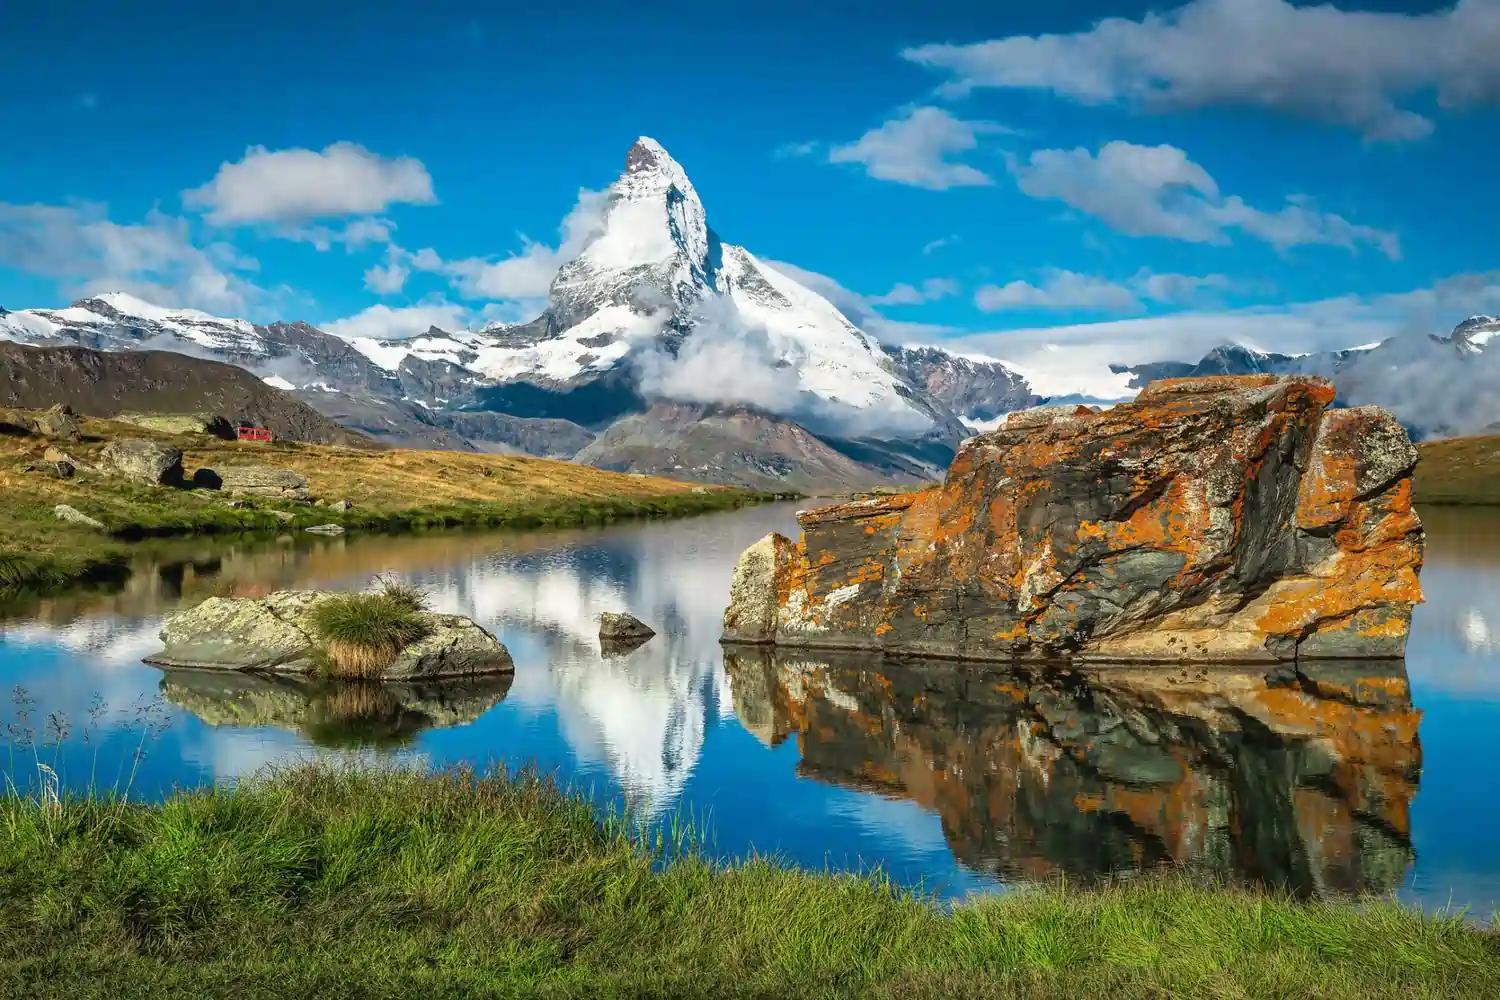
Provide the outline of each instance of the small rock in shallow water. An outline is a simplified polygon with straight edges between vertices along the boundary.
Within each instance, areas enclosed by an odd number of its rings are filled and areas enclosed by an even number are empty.
[[[54,507],[54,516],[60,520],[78,524],[97,529],[103,529],[104,525],[99,521],[81,512],[69,505],[61,504]]]
[[[343,534],[345,530],[342,525],[329,523],[320,525],[311,526],[304,529],[306,532],[311,533],[327,535],[339,535]]]
[[[311,612],[321,602],[347,595],[317,591],[279,591],[259,598],[211,598],[166,620],[160,636],[165,648],[144,661],[159,666],[307,674],[314,670],[317,659],[317,633]],[[510,672],[515,668],[507,648],[481,627],[463,616],[421,613],[428,634],[402,650],[380,672],[378,680],[396,681]]]
[[[654,630],[630,614],[605,612],[601,615],[599,636],[601,640],[607,640],[615,642],[632,641],[642,642],[655,635]]]

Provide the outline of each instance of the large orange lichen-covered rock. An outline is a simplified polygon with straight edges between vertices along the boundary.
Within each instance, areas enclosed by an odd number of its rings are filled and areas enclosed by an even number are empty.
[[[1055,658],[1142,661],[1279,660],[1402,656],[1419,587],[1423,534],[1410,500],[1416,451],[1396,420],[1378,407],[1330,410],[1334,389],[1322,378],[1262,376],[1164,380],[1152,383],[1134,401],[1103,411],[1059,406],[1012,414],[1003,427],[962,444],[943,485],[925,492],[824,507],[799,514],[800,543],[772,534],[745,552],[735,573],[724,640],[807,648],[862,648],[958,659]]]

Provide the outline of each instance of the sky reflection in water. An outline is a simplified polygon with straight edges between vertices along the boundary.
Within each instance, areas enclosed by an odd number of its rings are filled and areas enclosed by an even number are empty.
[[[1077,881],[1165,862],[1189,863],[1234,880],[1280,882],[1307,896],[1393,889],[1423,905],[1466,904],[1486,917],[1500,902],[1500,787],[1487,736],[1500,727],[1500,515],[1490,511],[1426,510],[1430,544],[1406,671],[1365,664],[1287,671],[1120,671],[1104,674],[961,672],[950,666],[873,665],[868,657],[724,652],[717,642],[731,567],[740,550],[771,529],[794,533],[793,505],[781,505],[684,521],[540,535],[344,539],[283,546],[185,546],[114,595],[72,595],[21,608],[0,637],[0,685],[27,689],[34,729],[53,711],[72,723],[61,753],[65,779],[76,788],[131,779],[133,794],[158,797],[176,786],[234,779],[276,761],[309,754],[394,757],[431,765],[535,762],[601,798],[621,797],[649,822],[685,815],[707,823],[717,853],[775,852],[809,867],[885,867],[895,878],[952,894],[1061,873]],[[156,648],[161,615],[231,579],[242,593],[292,586],[356,586],[391,570],[429,590],[436,610],[467,615],[499,634],[518,664],[514,678],[439,687],[323,688],[292,680],[151,669],[138,661]],[[627,656],[600,656],[596,619],[605,610],[630,610],[661,634]],[[165,698],[167,730],[153,737],[132,778],[132,754],[157,697]],[[30,775],[31,751],[11,748],[6,759],[18,781]],[[109,715],[81,739],[96,698]]]

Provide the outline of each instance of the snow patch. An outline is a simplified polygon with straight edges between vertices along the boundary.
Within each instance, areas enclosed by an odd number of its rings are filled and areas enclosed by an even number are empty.
[[[294,390],[296,386],[280,376],[273,375],[262,379],[264,383],[275,388],[288,391]]]

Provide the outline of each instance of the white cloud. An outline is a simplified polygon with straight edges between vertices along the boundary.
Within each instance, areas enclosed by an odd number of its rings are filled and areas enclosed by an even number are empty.
[[[975,293],[975,306],[987,312],[1021,308],[1058,308],[1127,311],[1139,309],[1142,303],[1132,291],[1120,284],[1066,270],[1052,269],[1040,286],[1018,279],[1003,286],[985,285]]]
[[[862,163],[870,177],[936,190],[960,186],[992,185],[994,179],[977,168],[950,160],[952,156],[974,150],[978,145],[978,134],[1010,131],[1004,127],[990,122],[961,120],[938,107],[925,106],[912,109],[903,117],[887,121],[850,144],[834,147],[828,154],[829,163]]]
[[[363,273],[365,289],[380,295],[390,295],[399,293],[403,288],[412,270],[405,261],[405,253],[398,247],[391,245],[387,247],[386,264],[374,264]]]
[[[318,251],[327,251],[335,244],[342,244],[349,253],[371,244],[389,244],[396,225],[388,220],[376,217],[358,217],[350,220],[341,227],[335,228],[323,225],[283,226],[275,230],[277,236],[293,241],[311,243]]]
[[[1061,35],[1015,36],[969,45],[933,44],[906,50],[904,58],[953,75],[944,91],[952,96],[980,87],[1043,89],[1084,104],[1121,103],[1148,111],[1176,111],[1215,106],[1245,106],[1346,125],[1375,140],[1410,140],[1428,135],[1433,122],[1397,102],[1435,90],[1440,106],[1459,107],[1500,102],[1500,6],[1492,0],[1462,0],[1450,9],[1422,15],[1339,10],[1331,5],[1295,6],[1285,0],[1195,0],[1166,14],[1148,13],[1138,21],[1108,17],[1085,31]]]
[[[861,329],[885,343],[899,344],[938,337],[954,332],[952,327],[935,324],[895,321],[888,319],[878,312],[871,298],[848,289],[832,278],[788,263],[761,259],[762,263],[795,280],[824,297]]]
[[[937,250],[958,243],[961,238],[956,234],[933,240],[923,246],[922,251],[923,255],[929,255]]]
[[[558,245],[554,248],[523,237],[523,252],[498,261],[472,258],[442,263],[439,268],[453,280],[455,289],[464,297],[511,300],[544,299],[559,268],[577,257],[587,244],[603,231],[604,219],[609,203],[609,192],[580,190],[577,202],[561,224]]]
[[[1393,260],[1401,255],[1396,234],[1352,223],[1338,215],[1319,211],[1308,198],[1293,197],[1278,211],[1257,210],[1238,196],[1223,196],[1211,175],[1182,150],[1169,145],[1149,147],[1118,140],[1105,144],[1096,156],[1085,148],[1034,150],[1027,161],[1011,160],[1009,166],[1023,192],[1035,198],[1060,200],[1129,236],[1161,236],[1199,243],[1227,243],[1227,229],[1237,229],[1283,250],[1296,245],[1321,244],[1353,249],[1365,244],[1374,245]]]
[[[58,280],[62,292],[70,298],[109,291],[125,291],[157,304],[195,308],[221,315],[246,316],[269,304],[273,296],[241,275],[258,270],[258,263],[224,243],[195,244],[188,221],[153,211],[139,224],[119,224],[109,220],[102,206],[17,205],[0,203],[0,267],[9,267],[28,274]]]
[[[374,214],[398,203],[431,204],[436,202],[430,175],[421,161],[410,157],[385,158],[351,142],[336,142],[323,150],[291,149],[272,152],[261,146],[250,147],[240,161],[223,163],[213,179],[201,187],[183,192],[184,206],[205,210],[209,222],[221,225],[256,223],[304,223],[315,219]]]
[[[1221,273],[1199,276],[1171,273],[1155,274],[1143,269],[1131,281],[1142,296],[1153,301],[1164,303],[1191,303],[1214,291],[1228,291],[1237,287],[1236,283]]]
[[[466,307],[443,300],[413,306],[394,308],[381,304],[371,306],[352,316],[319,325],[321,330],[343,338],[404,339],[425,334],[433,325],[450,332],[468,327],[473,315]]]
[[[926,279],[919,288],[908,283],[898,283],[887,293],[869,298],[869,302],[874,305],[918,305],[959,294],[960,286],[955,280],[946,278]]]
[[[1144,308],[1143,299],[1165,304],[1182,304],[1197,301],[1210,291],[1224,291],[1234,287],[1234,283],[1224,275],[1215,274],[1203,276],[1166,273],[1158,275],[1143,268],[1124,283],[1062,269],[1044,268],[1041,285],[1017,279],[1004,285],[986,285],[975,291],[975,306],[984,312],[995,312],[1012,309],[1069,309],[1129,312]]]

